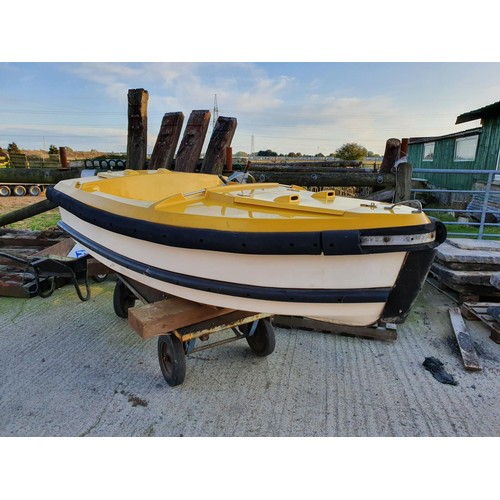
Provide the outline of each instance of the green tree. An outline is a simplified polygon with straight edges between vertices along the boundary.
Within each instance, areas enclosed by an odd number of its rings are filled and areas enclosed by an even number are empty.
[[[16,154],[20,153],[20,150],[15,142],[11,142],[13,143],[8,144],[7,151],[11,154]]]
[[[364,147],[356,143],[345,143],[335,151],[335,157],[344,160],[360,160],[367,156],[368,150]]]
[[[59,152],[58,148],[54,145],[52,143],[49,147],[48,152],[50,154],[58,154]]]
[[[261,150],[255,155],[260,156],[277,156],[279,155],[275,152],[269,149],[267,150]]]

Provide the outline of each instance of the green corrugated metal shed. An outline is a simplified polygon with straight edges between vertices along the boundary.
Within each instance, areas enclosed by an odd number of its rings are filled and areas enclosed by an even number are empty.
[[[474,120],[481,119],[481,126],[455,133],[442,136],[410,138],[408,149],[408,160],[414,168],[423,168],[487,170],[496,169],[498,165],[500,148],[500,101],[476,110],[465,113],[457,117],[456,124],[464,123]],[[427,174],[419,173],[418,176],[427,178],[430,182],[438,187],[454,189],[470,189],[476,180],[486,180],[487,176],[472,174],[470,176],[449,174]],[[478,136],[476,153],[474,161],[458,161],[454,160],[457,139]],[[434,155],[432,161],[424,161],[424,144],[434,142]]]

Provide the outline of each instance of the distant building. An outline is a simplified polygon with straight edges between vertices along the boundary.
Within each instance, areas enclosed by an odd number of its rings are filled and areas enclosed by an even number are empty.
[[[464,169],[477,170],[500,170],[500,101],[482,108],[459,115],[454,123],[459,124],[479,119],[481,120],[481,126],[463,131],[441,136],[410,138],[408,144],[408,160],[414,168]],[[485,180],[486,176],[478,174],[472,174],[469,176],[457,175],[429,174],[424,177],[437,187],[455,189],[470,189],[476,181]],[[421,178],[425,174],[419,174]]]

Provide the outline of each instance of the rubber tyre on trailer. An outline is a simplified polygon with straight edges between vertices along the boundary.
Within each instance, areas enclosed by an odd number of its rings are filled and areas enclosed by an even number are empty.
[[[107,279],[108,275],[109,274],[100,274],[92,276],[91,275],[91,279],[95,282],[97,283],[101,283],[103,282]]]
[[[122,281],[118,280],[116,283],[113,295],[113,307],[115,312],[117,316],[125,319],[128,318],[128,309],[134,306],[136,298],[133,294]]]
[[[26,195],[26,189],[24,186],[18,185],[19,186],[15,186],[13,191],[15,196],[22,196]]]
[[[272,353],[275,348],[275,338],[274,329],[270,321],[266,319],[262,319],[258,321],[256,330],[252,336],[247,336],[251,329],[252,323],[248,323],[241,326],[240,329],[244,334],[251,349],[256,355],[263,357]]]
[[[10,196],[11,192],[11,189],[7,186],[0,186],[0,196],[5,197]]]
[[[30,186],[28,191],[31,196],[37,196],[41,194],[41,188],[38,186]]]
[[[183,343],[174,334],[166,334],[158,337],[158,357],[161,370],[164,378],[170,387],[182,384],[184,381],[186,373],[186,360]]]

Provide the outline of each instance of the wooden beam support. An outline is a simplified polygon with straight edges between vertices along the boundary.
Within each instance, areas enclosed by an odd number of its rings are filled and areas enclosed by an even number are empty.
[[[230,146],[237,126],[237,122],[236,118],[226,117],[219,117],[215,125],[207,150],[206,154],[201,167],[201,172],[218,175],[222,174],[226,158],[226,148]]]
[[[150,160],[148,167],[149,170],[155,170],[160,168],[171,169],[179,138],[184,120],[184,114],[181,112],[173,112],[171,113],[166,113],[163,117],[159,132]]]
[[[227,314],[233,310],[206,305],[176,297],[171,297],[167,299],[133,308],[128,309],[128,321],[131,327],[144,339],[168,333],[183,327]]]
[[[193,110],[190,115],[176,156],[175,165],[175,171],[190,172],[194,172],[199,159],[209,124],[211,113],[207,110]]]
[[[143,89],[129,89],[128,94],[128,126],[127,149],[127,169],[143,170],[145,168],[147,155],[147,108],[149,95],[147,91]]]

